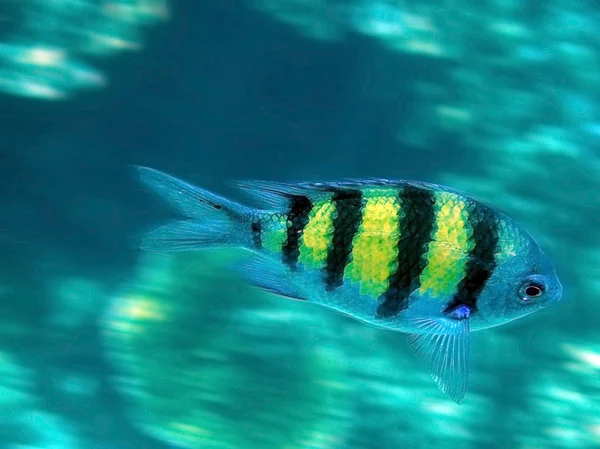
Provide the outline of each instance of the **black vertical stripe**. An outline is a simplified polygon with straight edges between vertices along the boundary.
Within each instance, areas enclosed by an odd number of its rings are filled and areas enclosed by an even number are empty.
[[[498,221],[496,214],[490,209],[482,205],[473,204],[469,214],[469,222],[473,230],[471,237],[474,243],[466,269],[466,274],[457,287],[457,293],[446,309],[445,313],[450,313],[460,306],[465,304],[472,311],[476,311],[478,298],[492,274],[496,266],[496,254],[499,242]]]
[[[377,313],[380,318],[392,317],[408,307],[408,298],[411,292],[420,287],[420,276],[427,263],[426,255],[428,250],[428,245],[432,238],[435,221],[435,196],[433,192],[423,188],[412,186],[405,186],[400,193],[401,215],[399,220],[398,267],[388,280],[388,289],[381,295]]]
[[[334,192],[331,200],[335,209],[333,215],[333,235],[328,251],[324,277],[326,290],[331,291],[343,285],[343,280],[344,270],[347,264],[351,261],[352,245],[354,237],[358,231],[362,218],[362,212],[363,208],[362,199],[362,192],[358,190],[339,190]]]
[[[263,248],[262,241],[262,226],[260,220],[260,218],[255,218],[251,225],[252,239],[253,244],[254,248],[258,249],[262,249]]]
[[[289,266],[292,270],[296,270],[300,252],[299,251],[300,241],[304,229],[308,223],[309,219],[309,214],[313,206],[309,198],[305,196],[295,196],[291,198],[289,210],[287,217],[287,237],[282,249],[282,259],[283,263]]]

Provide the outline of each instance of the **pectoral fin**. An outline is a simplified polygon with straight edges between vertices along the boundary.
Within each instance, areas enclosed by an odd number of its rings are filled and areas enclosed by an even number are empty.
[[[462,319],[446,318],[425,319],[415,320],[413,324],[424,333],[409,334],[409,343],[417,358],[425,364],[440,390],[447,394],[458,403],[464,398],[468,385],[470,346],[469,318],[467,317]]]

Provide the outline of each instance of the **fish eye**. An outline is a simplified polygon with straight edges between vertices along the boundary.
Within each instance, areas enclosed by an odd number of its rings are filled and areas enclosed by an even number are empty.
[[[542,290],[539,286],[535,285],[530,285],[525,288],[525,294],[530,297],[536,297],[541,295],[542,294]]]
[[[527,278],[521,285],[519,289],[519,296],[522,301],[529,301],[533,299],[537,298],[541,296],[545,293],[547,289],[547,285],[543,277],[538,275],[534,275]]]

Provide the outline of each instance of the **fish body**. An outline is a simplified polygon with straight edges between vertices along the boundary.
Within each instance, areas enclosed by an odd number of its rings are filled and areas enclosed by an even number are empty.
[[[154,251],[190,251],[208,248],[233,246],[246,248],[257,255],[241,270],[254,285],[282,296],[315,303],[348,315],[374,326],[407,333],[413,350],[428,367],[439,387],[457,401],[461,400],[467,389],[469,332],[502,324],[533,312],[560,299],[562,288],[551,263],[530,235],[508,217],[468,196],[443,186],[410,181],[364,180],[322,183],[296,183],[250,182],[239,185],[258,200],[260,208],[245,207],[155,170],[139,167],[138,172],[142,181],[176,208],[186,219],[159,227],[143,236],[141,248]]]

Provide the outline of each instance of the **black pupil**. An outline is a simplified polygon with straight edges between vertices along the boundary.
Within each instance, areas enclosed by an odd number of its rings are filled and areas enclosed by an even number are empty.
[[[533,285],[529,285],[531,286],[526,287],[525,292],[527,296],[534,297],[539,296],[542,292],[541,288],[537,286]]]

